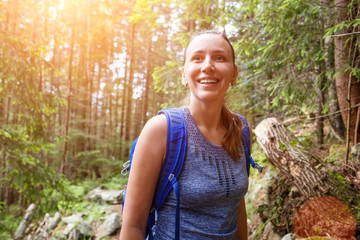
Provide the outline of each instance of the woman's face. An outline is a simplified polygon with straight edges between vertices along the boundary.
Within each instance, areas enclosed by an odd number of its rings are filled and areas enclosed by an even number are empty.
[[[232,50],[228,42],[219,35],[213,34],[204,34],[197,36],[191,41],[186,50],[186,56],[184,65],[182,69],[182,78],[183,84],[189,86],[191,94],[191,101],[196,99],[197,100],[209,102],[215,101],[219,101],[223,102],[228,88],[230,84],[235,84],[238,73],[237,69],[233,62]]]

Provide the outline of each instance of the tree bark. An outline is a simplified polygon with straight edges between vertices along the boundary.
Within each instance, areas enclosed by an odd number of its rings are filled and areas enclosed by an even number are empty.
[[[129,76],[129,80],[127,86],[127,101],[126,118],[125,139],[126,143],[130,141],[130,132],[132,124],[132,117],[131,119],[132,113],[132,105],[133,101],[132,97],[133,93],[132,89],[134,73],[134,69],[135,59],[134,60],[135,54],[135,24],[132,24],[131,31],[131,45],[130,52],[131,50],[130,57],[130,63],[129,70],[130,68]],[[129,154],[128,148],[126,148],[125,153],[126,158]]]
[[[336,80],[336,87],[340,109],[343,110],[348,108],[350,103],[350,107],[354,106],[360,103],[360,82],[356,79],[350,75],[350,70],[345,70],[348,64],[353,67],[352,57],[355,53],[356,46],[351,46],[354,41],[349,41],[348,36],[336,36],[335,39],[335,49],[334,53],[335,59],[335,68],[338,73]],[[357,112],[357,108],[353,108],[349,110],[350,114],[346,111],[342,111],[342,116],[344,123],[348,123],[346,127],[349,134],[350,140],[355,143],[356,116]],[[347,7],[351,2],[351,0],[335,0],[335,7],[337,14],[337,24],[347,19]],[[348,87],[351,80],[350,90],[351,88],[351,94],[349,99],[348,97]],[[345,27],[339,34],[347,33]],[[350,35],[351,38],[355,36]],[[348,114],[350,117],[348,120]]]
[[[91,66],[92,66],[90,62],[91,52],[91,25],[90,27],[91,21],[90,22],[91,14],[91,5],[90,0],[88,0],[87,3],[87,15],[86,13],[87,19],[87,43],[88,41],[87,50],[87,59],[88,57],[86,68],[87,90],[87,111],[88,113],[86,121],[87,122],[86,127],[87,138],[86,141],[86,151],[90,151],[92,148],[91,139],[90,134],[91,136],[92,122],[92,104],[93,84],[93,80],[94,72],[93,67],[91,71],[90,72]]]
[[[120,124],[120,134],[119,136],[121,141],[125,140],[124,139],[125,118],[125,110],[127,95],[127,87],[128,69],[128,65],[127,63],[128,59],[128,55],[126,52],[125,61],[125,71],[122,95],[121,105]],[[124,151],[123,142],[120,144],[120,148],[119,150],[121,159],[124,155]]]
[[[71,101],[72,83],[72,64],[74,52],[75,29],[76,23],[75,25],[76,19],[76,10],[74,10],[73,17],[74,17],[73,24],[71,31],[71,36],[70,51],[69,62],[68,79],[67,86],[68,84],[67,95],[67,99],[66,114],[64,132],[64,141],[62,151],[62,155],[60,167],[60,171],[63,175],[65,173],[66,155],[67,155],[68,145],[68,141],[67,137],[69,128],[70,114]]]
[[[315,69],[315,74],[317,78],[317,79],[314,85],[315,85],[317,98],[316,101],[316,110],[315,114],[316,118],[315,120],[316,134],[316,139],[315,137],[316,144],[323,144],[324,126],[324,119],[322,118],[323,104],[323,90],[322,92],[323,86],[323,80],[321,74],[321,63],[317,63],[317,65]]]
[[[150,74],[152,69],[151,66],[151,56],[152,44],[152,40],[151,38],[152,34],[149,34],[148,44],[147,49],[147,60],[146,75],[145,90],[143,99],[144,99],[143,119],[143,125],[147,122],[148,112],[148,108],[149,94],[151,78],[151,74]]]
[[[287,130],[282,122],[276,118],[268,118],[264,120],[256,127],[255,132],[258,142],[269,159],[275,166],[279,168],[280,172],[289,178],[304,196],[309,197],[325,195],[328,193],[333,191],[334,186],[325,181],[326,176],[318,169],[322,167],[322,163],[313,155],[302,147],[299,142],[293,134]]]
[[[331,37],[327,37],[324,42],[325,58],[325,65],[327,74],[325,75],[329,76],[327,80],[328,82],[328,91],[329,105],[329,109],[331,113],[337,112],[340,110],[338,102],[335,82],[333,78],[334,68],[335,70],[334,61],[334,53],[333,41],[331,41]],[[346,131],[344,123],[340,113],[327,118],[330,124],[330,125],[335,136],[338,140],[343,141],[345,140],[345,131]]]

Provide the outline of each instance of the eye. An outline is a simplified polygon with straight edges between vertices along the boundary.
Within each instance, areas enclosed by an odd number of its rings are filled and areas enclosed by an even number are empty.
[[[196,55],[194,56],[193,56],[191,60],[194,61],[201,61],[203,59],[200,55]]]
[[[216,57],[215,55],[215,60],[218,61],[224,61],[225,59],[225,57],[221,55],[217,55]]]

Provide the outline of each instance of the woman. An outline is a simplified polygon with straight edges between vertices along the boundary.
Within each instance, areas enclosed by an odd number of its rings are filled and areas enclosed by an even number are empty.
[[[239,117],[224,105],[224,99],[230,84],[235,86],[238,73],[235,63],[234,50],[226,36],[222,33],[211,31],[204,31],[193,35],[185,49],[184,60],[182,71],[182,84],[190,89],[190,100],[188,106],[183,108],[188,131],[188,142],[184,164],[178,180],[180,187],[181,203],[180,207],[181,217],[180,239],[247,239],[247,226],[244,196],[248,187],[248,179],[245,156],[242,151],[242,144],[241,137],[242,123]],[[165,115],[158,115],[149,120],[142,131],[134,153],[131,171],[129,178],[125,205],[123,213],[123,222],[120,239],[144,239],[147,218],[166,150],[167,124]],[[158,212],[157,222],[155,228],[155,239],[172,239],[174,235],[174,218],[176,202],[175,195],[170,193],[163,206]]]

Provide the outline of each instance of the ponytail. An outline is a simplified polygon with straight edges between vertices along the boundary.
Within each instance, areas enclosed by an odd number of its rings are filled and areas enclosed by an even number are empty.
[[[240,147],[242,143],[242,122],[238,115],[234,113],[227,108],[225,104],[222,106],[221,113],[221,119],[224,126],[226,130],[226,132],[221,142],[222,146],[232,159],[236,161],[237,160],[242,156],[240,152]]]

